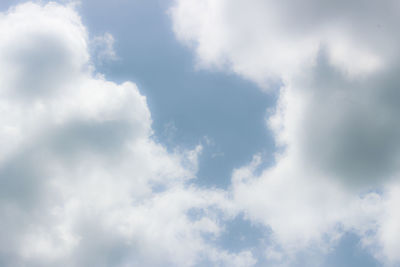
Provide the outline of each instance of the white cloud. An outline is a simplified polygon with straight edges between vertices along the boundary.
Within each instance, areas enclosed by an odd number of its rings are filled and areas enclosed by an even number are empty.
[[[0,193],[0,266],[190,266],[204,261],[231,266],[247,266],[253,264],[254,260],[250,252],[230,253],[215,246],[205,236],[218,237],[221,230],[221,223],[217,217],[217,206],[225,203],[225,193],[214,190],[201,190],[185,182],[195,177],[197,166],[197,157],[201,151],[201,145],[189,151],[169,152],[152,138],[151,115],[144,97],[133,82],[117,84],[96,73],[90,63],[87,31],[73,7],[52,3],[44,5],[25,3],[0,14],[0,85]],[[189,212],[194,209],[202,211],[198,217],[191,218]]]
[[[171,10],[174,29],[178,38],[195,49],[201,66],[227,67],[239,74],[256,82],[265,88],[277,79],[289,79],[300,69],[314,64],[321,45],[328,46],[328,55],[333,64],[352,76],[356,76],[380,69],[384,57],[388,57],[395,47],[378,52],[376,48],[383,44],[377,40],[382,34],[376,26],[385,24],[387,32],[392,26],[389,20],[396,14],[395,1],[385,1],[385,5],[392,16],[387,17],[386,13],[376,15],[374,11],[382,3],[368,2],[361,2],[365,6],[359,14],[347,13],[348,3],[336,1],[334,5],[325,0],[324,5],[317,1],[304,1],[294,4],[289,1],[234,1],[221,0],[217,1],[206,0],[202,1],[176,1],[176,5]],[[359,28],[367,27],[377,38],[372,37],[364,33],[359,34]],[[364,21],[369,18],[368,24]]]
[[[400,113],[398,107],[398,47],[400,40],[397,29],[400,9],[398,1],[317,1],[313,0],[297,1],[279,1],[177,0],[170,11],[176,36],[195,51],[200,66],[231,71],[255,82],[264,90],[272,90],[273,85],[281,84],[275,113],[268,119],[268,123],[275,136],[277,145],[285,149],[276,156],[276,165],[259,173],[257,161],[235,171],[232,180],[232,192],[234,204],[244,212],[251,221],[261,222],[272,229],[274,245],[277,249],[269,248],[273,255],[294,255],[298,251],[317,247],[328,250],[334,245],[342,233],[349,231],[356,232],[375,256],[388,265],[398,263],[399,259],[394,252],[400,248],[396,238],[397,213],[393,207],[397,202],[396,193],[400,168],[400,151],[398,119]]]

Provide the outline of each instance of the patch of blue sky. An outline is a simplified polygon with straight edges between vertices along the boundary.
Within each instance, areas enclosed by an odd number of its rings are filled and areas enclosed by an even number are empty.
[[[171,149],[178,147],[193,147],[200,143],[205,147],[199,161],[199,171],[196,183],[205,186],[213,186],[225,188],[229,185],[232,170],[250,162],[255,153],[273,154],[274,143],[265,123],[267,109],[273,106],[276,100],[274,94],[264,94],[252,83],[232,74],[195,69],[195,59],[192,52],[175,39],[167,12],[169,5],[168,1],[132,1],[118,0],[116,1],[83,1],[80,9],[84,23],[92,35],[100,35],[107,31],[115,37],[115,49],[119,59],[102,64],[96,68],[110,79],[116,81],[132,80],[137,83],[142,93],[146,95],[154,121],[153,128],[157,139]]]

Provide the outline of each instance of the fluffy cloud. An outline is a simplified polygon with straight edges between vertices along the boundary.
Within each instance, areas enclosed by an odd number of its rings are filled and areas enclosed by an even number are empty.
[[[228,70],[256,82],[264,91],[279,87],[279,98],[275,111],[268,119],[268,124],[275,135],[276,142],[283,152],[277,154],[275,166],[260,171],[257,162],[263,160],[256,156],[253,163],[235,171],[232,180],[232,194],[235,205],[243,211],[251,221],[261,222],[272,229],[274,245],[267,254],[276,256],[281,252],[293,255],[298,251],[317,246],[329,250],[343,232],[352,231],[360,235],[363,243],[379,259],[389,265],[398,263],[400,259],[395,253],[399,248],[398,237],[398,212],[394,207],[398,200],[398,176],[400,169],[399,114],[398,47],[400,39],[396,29],[399,22],[400,7],[397,1],[313,1],[237,1],[217,0],[190,1],[177,0],[170,11],[177,38],[194,49],[200,67]]]
[[[218,215],[218,206],[225,204],[225,193],[213,190],[201,190],[186,183],[196,175],[197,157],[201,151],[201,146],[185,151],[169,152],[152,138],[152,118],[145,99],[133,82],[118,84],[108,81],[95,71],[90,61],[87,32],[73,7],[52,3],[44,5],[26,3],[15,7],[0,15],[0,114],[0,215],[0,266],[189,266],[205,262],[234,266],[246,266],[255,263],[251,253],[247,251],[235,254],[219,249],[210,239],[217,238],[222,230]],[[109,52],[111,43],[106,42]],[[106,35],[108,41],[113,39]]]
[[[395,46],[387,43],[396,39],[391,33],[395,31],[398,8],[398,2],[389,0],[382,3],[360,1],[356,0],[351,3],[340,1],[336,2],[307,0],[302,2],[280,1],[276,3],[272,1],[223,1],[176,1],[176,5],[171,10],[174,23],[174,29],[179,39],[194,46],[199,58],[199,63],[203,66],[226,67],[266,87],[269,80],[290,78],[300,69],[314,64],[321,45],[327,47],[330,61],[335,66],[343,70],[350,75],[360,75],[382,68],[383,60],[390,57],[396,50]]]

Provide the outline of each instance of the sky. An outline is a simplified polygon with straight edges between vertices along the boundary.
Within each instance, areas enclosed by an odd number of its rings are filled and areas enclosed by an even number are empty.
[[[7,266],[286,266],[400,266],[400,214],[398,208],[400,189],[399,95],[398,66],[400,37],[398,33],[400,6],[396,1],[337,1],[303,0],[298,2],[259,0],[168,0],[130,1],[126,0],[38,1],[5,0],[0,2],[0,141],[0,266]]]

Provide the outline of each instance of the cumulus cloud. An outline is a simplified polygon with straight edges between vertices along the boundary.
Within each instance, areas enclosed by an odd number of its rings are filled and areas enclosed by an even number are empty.
[[[395,46],[390,45],[385,41],[392,41],[395,37],[391,34],[395,29],[398,5],[396,1],[387,0],[383,3],[359,1],[354,1],[350,3],[343,1],[305,1],[293,3],[289,1],[280,1],[276,3],[272,1],[237,1],[233,2],[222,1],[176,1],[176,5],[171,9],[174,30],[179,39],[191,45],[195,48],[201,66],[228,67],[237,73],[255,81],[262,86],[268,86],[270,80],[290,78],[300,68],[314,64],[321,45],[328,46],[328,55],[331,63],[344,71],[349,75],[356,76],[376,70],[382,67],[384,58],[390,58],[391,54],[395,52]]]
[[[400,259],[393,251],[398,251],[398,213],[393,207],[398,201],[396,196],[400,166],[400,151],[398,117],[399,82],[397,77],[400,39],[396,29],[399,22],[400,7],[397,1],[295,1],[237,1],[217,0],[189,1],[177,0],[170,11],[176,37],[195,51],[200,67],[233,72],[258,84],[262,90],[270,91],[278,87],[279,99],[274,113],[268,118],[267,123],[275,135],[276,144],[284,152],[277,153],[275,166],[260,171],[257,163],[263,160],[256,155],[254,163],[234,171],[231,191],[235,205],[245,213],[249,220],[260,222],[272,229],[273,247],[268,248],[269,254],[276,260],[282,251],[286,256],[311,247],[329,250],[344,232],[351,231],[360,235],[363,245],[369,248],[372,254],[388,265],[398,263]]]
[[[119,84],[109,81],[95,71],[90,59],[88,34],[79,16],[72,6],[49,3],[44,5],[28,3],[11,8],[0,15],[0,114],[0,215],[0,266],[190,266],[205,262],[233,266],[247,266],[256,262],[250,252],[231,253],[215,246],[209,239],[217,238],[223,228],[218,218],[218,207],[225,204],[225,193],[214,190],[202,190],[188,184],[197,172],[197,157],[201,151],[201,145],[192,150],[169,152],[152,138],[152,118],[145,99],[133,82]],[[105,34],[106,48],[110,48],[113,38]],[[189,216],[193,210],[198,211],[198,216]]]

